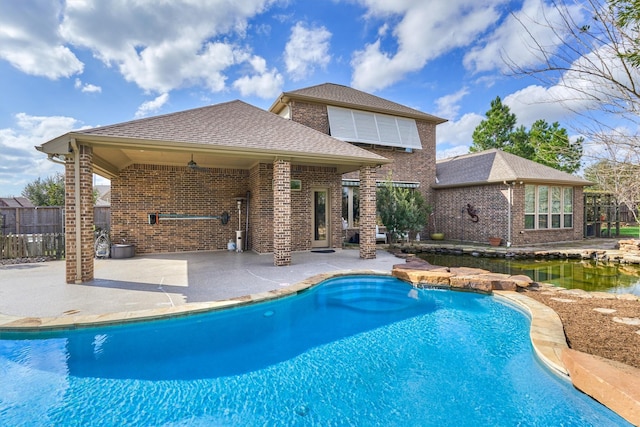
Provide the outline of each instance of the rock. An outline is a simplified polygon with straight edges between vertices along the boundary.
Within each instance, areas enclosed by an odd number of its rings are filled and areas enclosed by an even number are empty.
[[[464,289],[468,289],[487,293],[491,292],[492,288],[492,280],[484,279],[478,276],[470,275],[472,276],[456,276],[458,275],[450,277],[450,286],[453,288]]]

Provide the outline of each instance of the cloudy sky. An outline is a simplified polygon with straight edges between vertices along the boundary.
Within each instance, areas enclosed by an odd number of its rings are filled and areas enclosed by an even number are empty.
[[[556,88],[543,86],[539,81],[511,76],[503,58],[508,58],[522,65],[534,65],[538,58],[525,46],[530,44],[520,22],[530,22],[542,15],[553,18],[553,10],[541,0],[508,1],[500,0],[245,0],[103,1],[81,0],[0,0],[0,196],[19,195],[26,184],[39,176],[44,177],[63,170],[32,147],[72,130],[103,125],[239,99],[266,109],[281,92],[329,82],[347,85],[450,120],[438,128],[438,158],[468,152],[472,133],[496,96],[500,96],[526,127],[540,117],[567,126],[572,118],[565,107],[548,101]],[[538,40],[553,45],[553,36],[541,27],[530,27]]]

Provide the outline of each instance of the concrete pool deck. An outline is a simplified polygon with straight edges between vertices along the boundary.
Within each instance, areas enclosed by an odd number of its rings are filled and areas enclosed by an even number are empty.
[[[293,253],[291,266],[274,267],[272,255],[259,255],[252,252],[239,253],[223,251],[142,255],[124,259],[95,259],[95,280],[81,284],[65,284],[65,261],[54,261],[0,266],[0,316],[33,318],[73,317],[125,313],[143,310],[164,310],[174,307],[238,298],[286,288],[318,274],[340,271],[370,270],[389,274],[394,264],[404,261],[385,251],[379,249],[376,259],[368,260],[359,259],[359,250],[344,249],[332,253],[314,252]]]
[[[65,262],[61,261],[0,266],[0,330],[23,331],[117,323],[174,316],[229,307],[295,294],[333,276],[358,273],[390,275],[394,265],[405,261],[385,251],[378,251],[375,260],[361,260],[357,250],[345,249],[330,253],[316,252],[294,253],[291,266],[274,267],[272,256],[252,253],[214,252],[145,255],[127,259],[95,260],[95,280],[74,286],[65,283]],[[575,386],[598,400],[635,425],[640,423],[640,369],[620,366],[568,348],[559,316],[547,306],[516,292],[496,291],[495,294],[525,309],[531,316],[531,342],[538,356],[553,370],[562,375],[569,374]]]

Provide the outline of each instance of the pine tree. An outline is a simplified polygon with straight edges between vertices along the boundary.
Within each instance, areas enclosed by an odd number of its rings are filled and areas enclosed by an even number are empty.
[[[493,148],[504,149],[511,144],[510,139],[511,135],[514,131],[517,120],[515,114],[511,113],[509,107],[503,104],[499,95],[491,103],[491,107],[486,113],[487,119],[484,120],[477,126],[472,135],[473,143],[470,148],[470,152],[478,152]]]

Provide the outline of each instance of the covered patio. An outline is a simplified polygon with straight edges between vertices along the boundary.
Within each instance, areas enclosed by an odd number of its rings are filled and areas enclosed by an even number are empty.
[[[124,123],[68,133],[37,147],[51,159],[66,164],[66,283],[90,282],[94,277],[94,246],[92,182],[93,172],[111,179],[112,218],[111,235],[113,243],[135,244],[137,254],[222,250],[237,236],[236,232],[245,231],[243,249],[261,253],[272,253],[274,266],[290,265],[292,253],[317,248],[338,249],[342,244],[341,199],[341,178],[345,172],[359,171],[360,178],[360,259],[375,258],[376,168],[390,161],[386,158],[240,101],[227,103]]]

